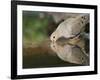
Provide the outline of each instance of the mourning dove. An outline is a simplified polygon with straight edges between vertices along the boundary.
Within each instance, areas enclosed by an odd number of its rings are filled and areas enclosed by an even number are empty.
[[[51,41],[55,42],[56,41],[61,37],[65,37],[67,39],[75,37],[76,35],[80,34],[80,33],[84,28],[84,27],[88,22],[89,24],[89,14],[83,14],[79,15],[75,17],[66,19],[66,20],[59,24],[56,30],[51,34],[50,39]]]
[[[80,13],[59,13],[57,12],[53,13],[55,12],[49,12],[51,13],[47,13],[52,16],[55,22],[58,23],[63,20],[65,20],[69,18],[78,16]]]

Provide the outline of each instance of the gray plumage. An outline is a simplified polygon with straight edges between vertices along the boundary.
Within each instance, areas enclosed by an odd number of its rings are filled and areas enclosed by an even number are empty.
[[[63,45],[64,46],[60,45],[59,45],[55,42],[53,43],[51,43],[51,48],[55,53],[56,51],[57,56],[62,60],[66,62],[68,62],[78,64],[85,64],[85,65],[89,64],[89,58],[86,54],[85,55],[83,51],[82,53],[82,51],[79,47],[67,44]]]
[[[59,25],[56,30],[52,33],[50,37],[51,41],[55,41],[61,37],[63,37],[68,38],[73,37],[78,34],[83,30],[85,25],[88,23],[89,23],[89,14],[83,14],[79,15],[75,17],[69,18],[64,21],[61,23]]]

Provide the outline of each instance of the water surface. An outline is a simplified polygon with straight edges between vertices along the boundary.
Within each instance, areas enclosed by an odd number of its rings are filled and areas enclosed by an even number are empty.
[[[82,48],[80,46],[76,45],[69,44],[67,43],[62,43],[64,44],[60,43],[53,42],[47,41],[45,41],[40,44],[32,44],[28,46],[27,47],[23,46],[23,68],[38,68],[53,67],[63,67],[67,66],[65,67],[70,66],[84,66],[89,65],[89,54],[86,54]],[[82,46],[82,43],[81,44]]]

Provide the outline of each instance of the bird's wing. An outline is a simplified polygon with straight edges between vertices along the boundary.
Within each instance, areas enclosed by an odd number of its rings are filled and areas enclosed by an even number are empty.
[[[70,37],[71,37],[71,30],[72,24],[71,23],[73,22],[74,18],[70,18],[66,20],[61,23],[58,27],[56,31],[59,33],[57,34],[62,34],[62,36],[67,38]]]
[[[76,24],[72,26],[72,32],[71,30],[72,34],[72,35],[76,35],[80,33],[81,29],[81,25],[80,27],[79,24]]]

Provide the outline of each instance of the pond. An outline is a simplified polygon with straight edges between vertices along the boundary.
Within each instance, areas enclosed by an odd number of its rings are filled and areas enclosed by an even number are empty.
[[[24,45],[23,48],[23,68],[38,68],[53,67],[63,67],[67,66],[65,67],[72,66],[84,66],[89,65],[89,52],[87,44],[87,41],[82,39],[83,40],[78,40],[80,41],[76,42],[76,44],[70,44],[70,43],[66,41],[67,42],[62,41],[64,42],[52,42],[49,40],[44,41],[40,44],[30,44],[30,45],[25,47]],[[84,49],[83,47],[84,45]]]

